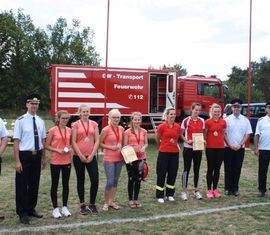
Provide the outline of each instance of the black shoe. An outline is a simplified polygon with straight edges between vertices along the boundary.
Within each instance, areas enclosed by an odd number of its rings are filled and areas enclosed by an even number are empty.
[[[240,192],[237,190],[233,192],[233,195],[237,197],[238,196],[240,195]]]
[[[89,211],[92,213],[90,214],[97,216],[98,215],[98,211],[95,204],[89,204],[88,209],[89,207]]]
[[[233,194],[232,193],[230,190],[229,190],[225,190],[224,194],[228,196]]]
[[[261,191],[259,191],[258,196],[260,197],[264,197],[265,196],[265,192]]]
[[[34,210],[28,214],[29,216],[37,218],[41,218],[44,216],[40,213],[39,213],[35,210]]]
[[[30,221],[28,216],[24,215],[22,216],[20,216],[20,222],[23,224],[30,224]]]

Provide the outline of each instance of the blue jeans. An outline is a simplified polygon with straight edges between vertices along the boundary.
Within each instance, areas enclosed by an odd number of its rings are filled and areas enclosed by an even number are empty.
[[[118,183],[119,178],[121,171],[122,165],[122,161],[120,162],[108,163],[104,163],[104,167],[107,180],[105,189],[107,190],[105,191],[110,191],[113,187],[116,188]]]

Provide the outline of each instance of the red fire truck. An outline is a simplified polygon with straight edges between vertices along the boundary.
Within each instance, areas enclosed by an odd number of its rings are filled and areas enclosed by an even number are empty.
[[[92,118],[101,124],[102,117],[111,109],[115,108],[120,110],[122,116],[121,121],[124,126],[128,121],[128,118],[133,111],[140,111],[143,115],[143,124],[146,129],[155,129],[157,120],[161,121],[162,113],[166,107],[175,107],[178,121],[190,113],[190,107],[193,102],[198,102],[202,104],[202,115],[207,117],[211,103],[217,103],[224,107],[224,97],[222,81],[214,76],[206,77],[201,75],[185,76],[178,76],[175,70],[138,69],[126,68],[108,68],[106,72],[104,67],[85,66],[77,65],[55,65],[51,65],[51,114],[54,115],[59,110],[64,109],[75,115],[80,104],[87,104],[91,109]]]

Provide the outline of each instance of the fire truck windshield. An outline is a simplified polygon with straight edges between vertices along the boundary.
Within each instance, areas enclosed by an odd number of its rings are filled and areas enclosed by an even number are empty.
[[[221,98],[220,84],[212,83],[198,83],[198,85],[197,89],[198,95],[209,96],[211,96],[215,98]]]

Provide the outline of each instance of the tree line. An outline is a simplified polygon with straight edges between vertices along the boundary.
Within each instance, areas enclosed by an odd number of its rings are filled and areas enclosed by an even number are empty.
[[[25,14],[20,8],[15,14],[12,10],[0,12],[0,109],[22,110],[25,106],[25,95],[31,91],[35,91],[40,93],[42,97],[42,104],[41,108],[46,110],[50,109],[50,64],[59,64],[100,65],[101,59],[93,44],[94,33],[90,27],[82,27],[79,21],[74,19],[71,26],[68,25],[66,19],[61,17],[57,19],[54,25],[47,25],[46,30],[40,28],[35,26],[30,16]],[[260,61],[252,63],[252,73],[251,102],[263,102],[270,99],[270,62],[268,58],[262,57]],[[225,102],[227,102],[234,97],[240,97],[245,103],[247,100],[247,88],[248,70],[234,66],[230,74],[228,75],[229,79],[223,82],[229,87]],[[174,65],[164,65],[159,68],[176,69],[180,75],[186,75],[188,70],[179,63]]]

